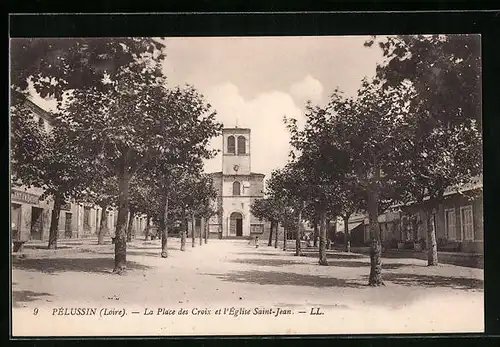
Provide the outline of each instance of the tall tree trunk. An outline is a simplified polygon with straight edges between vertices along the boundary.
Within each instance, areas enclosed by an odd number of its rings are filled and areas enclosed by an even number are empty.
[[[147,216],[145,232],[145,240],[147,241],[149,237],[150,225],[151,216],[148,214]]]
[[[200,247],[203,243],[203,234],[205,227],[204,229],[205,224],[205,220],[204,217],[201,217],[200,224],[200,228],[199,241]]]
[[[191,234],[192,242],[192,247],[195,247],[195,228],[196,222],[194,214],[193,214],[191,218],[192,230]]]
[[[288,231],[287,227],[284,227],[283,242],[283,250],[286,251],[287,249],[287,231]]]
[[[184,209],[183,208],[182,215],[182,222],[183,224],[181,234],[181,251],[185,251],[186,245],[186,240],[188,224],[186,214]]]
[[[120,168],[119,181],[118,215],[115,236],[115,266],[112,273],[120,274],[126,270],[126,248],[127,226],[128,203],[129,195],[130,174],[126,168],[125,162],[123,162]]]
[[[279,224],[276,220],[275,225],[275,239],[274,248],[278,249],[278,242],[279,232],[278,234],[279,228]]]
[[[313,224],[314,233],[313,234],[313,247],[317,247],[318,245],[318,238],[319,234],[318,229],[318,222],[316,218],[315,217]]]
[[[302,221],[302,211],[300,208],[298,216],[298,221],[296,235],[296,247],[295,256],[300,256],[302,255],[301,248],[300,236],[300,232]]]
[[[207,244],[209,233],[209,222],[210,218],[208,218],[205,224],[205,237],[204,241],[206,245]]]
[[[325,212],[321,210],[320,217],[319,242],[319,265],[328,266],[327,255],[326,257],[327,236],[327,232],[326,219]]]
[[[106,208],[107,210],[107,205],[108,204],[104,203],[100,205],[101,209],[101,216],[100,225],[98,231],[98,245],[100,245],[104,244],[104,238],[107,227],[107,215]]]
[[[343,217],[344,221],[344,238],[345,250],[346,252],[350,252],[351,248],[350,241],[350,237],[349,222],[348,224],[349,218],[351,216],[347,215]]]
[[[135,212],[131,209],[129,211],[129,217],[127,231],[127,242],[131,242],[132,240],[132,233],[134,217]]]
[[[331,247],[331,237],[330,239],[331,233],[331,221],[328,217],[326,220],[326,229],[327,245],[327,249],[330,249]]]
[[[369,280],[369,286],[377,286],[384,285],[382,278],[382,268],[381,255],[382,251],[380,235],[380,227],[378,221],[379,208],[378,207],[379,198],[378,191],[378,185],[380,177],[380,170],[375,163],[375,171],[374,180],[368,190],[368,208],[370,231],[372,239],[370,253],[371,266]]]
[[[426,212],[427,222],[427,248],[428,262],[428,266],[434,266],[438,265],[438,259],[437,246],[436,237],[435,218],[435,214],[433,204],[429,204],[431,205]]]
[[[168,197],[168,193],[164,195],[164,199],[163,206],[164,206],[162,219],[161,217],[160,219],[161,241],[162,248],[161,255],[162,258],[167,258],[168,256],[168,202],[169,198]]]
[[[273,233],[272,235],[273,230],[273,226],[274,222],[272,220],[270,223],[270,231],[269,235],[268,246],[272,246],[272,239]]]
[[[57,249],[57,244],[59,224],[60,215],[61,207],[64,202],[63,198],[56,196],[54,199],[54,205],[52,211],[51,218],[51,222],[49,232],[48,249]]]

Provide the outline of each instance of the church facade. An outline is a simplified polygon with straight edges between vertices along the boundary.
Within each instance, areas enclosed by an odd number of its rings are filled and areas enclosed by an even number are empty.
[[[209,220],[209,229],[211,234],[217,234],[220,238],[237,237],[246,237],[264,234],[264,223],[253,216],[250,209],[253,201],[264,197],[264,174],[256,173],[251,171],[251,130],[247,128],[223,128],[222,171],[211,174],[215,186],[219,194],[215,203],[220,213]]]

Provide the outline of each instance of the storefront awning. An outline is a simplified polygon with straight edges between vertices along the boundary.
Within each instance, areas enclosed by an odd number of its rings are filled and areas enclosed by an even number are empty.
[[[348,225],[349,227],[349,231],[351,231],[355,229],[357,227],[363,223],[361,222],[357,222],[353,223],[349,223]],[[337,232],[344,232],[344,225],[342,225],[337,228]]]

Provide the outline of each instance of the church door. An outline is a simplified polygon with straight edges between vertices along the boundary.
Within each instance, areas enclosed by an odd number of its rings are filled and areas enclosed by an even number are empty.
[[[242,236],[242,219],[237,219],[236,222],[236,236]]]
[[[230,216],[230,235],[242,236],[242,217],[241,213],[235,212],[233,212]]]

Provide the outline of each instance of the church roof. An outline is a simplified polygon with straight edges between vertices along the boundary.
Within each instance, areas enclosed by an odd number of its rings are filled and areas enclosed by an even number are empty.
[[[249,128],[229,127],[231,128],[225,128],[224,127],[223,132],[250,132],[251,129]]]
[[[255,176],[265,176],[265,174],[253,172],[251,172],[250,175]]]

